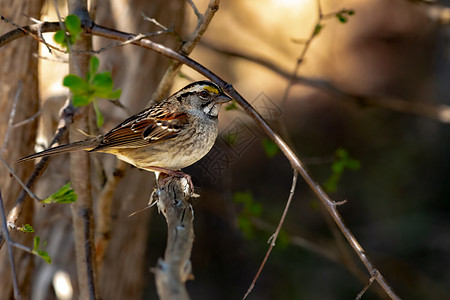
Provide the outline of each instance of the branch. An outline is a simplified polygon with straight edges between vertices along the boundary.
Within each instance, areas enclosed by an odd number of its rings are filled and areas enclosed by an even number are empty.
[[[29,35],[34,37],[38,37],[40,33],[51,32],[55,32],[59,30],[60,26],[58,22],[45,22],[21,27],[11,31],[5,34],[0,37],[0,48],[11,42],[19,38]],[[9,22],[5,17],[0,15],[0,18],[2,21]],[[40,40],[39,38],[36,39]]]
[[[185,178],[172,178],[167,179],[166,183],[153,193],[157,198],[157,205],[160,212],[162,212],[166,219],[168,227],[168,233],[166,249],[164,259],[159,259],[157,265],[154,269],[156,285],[159,297],[163,300],[170,299],[190,299],[186,290],[185,283],[191,276],[191,268],[190,255],[194,238],[193,224],[192,223],[194,218],[192,207],[188,202],[191,193],[188,182]]]
[[[255,276],[243,298],[246,299],[253,289],[256,282],[259,277],[266,262],[272,250],[275,245],[275,242],[278,236],[290,206],[292,199],[294,195],[298,177],[298,171],[294,170],[293,180],[288,199],[286,203],[285,208],[279,222],[274,234],[269,238],[270,245],[262,262]]]
[[[198,17],[198,22],[196,27],[194,31],[188,41],[184,42],[179,52],[180,53],[186,56],[189,55],[200,40],[210,23],[214,15],[217,11],[219,7],[220,0],[210,0],[209,4],[204,14],[202,15],[199,13],[194,3],[190,1],[189,2]],[[178,61],[173,61],[170,65],[163,76],[158,87],[154,92],[152,96],[150,101],[163,99],[169,90],[174,78],[178,73],[181,68],[182,63]]]
[[[14,260],[11,243],[13,243],[12,242],[9,235],[9,231],[6,220],[6,215],[3,201],[1,193],[1,189],[0,191],[0,211],[1,215],[3,232],[6,238],[7,245],[9,257],[11,271],[11,275],[13,283],[14,293],[14,298],[17,300],[21,299],[21,296],[20,291],[18,285],[17,276],[15,267]]]

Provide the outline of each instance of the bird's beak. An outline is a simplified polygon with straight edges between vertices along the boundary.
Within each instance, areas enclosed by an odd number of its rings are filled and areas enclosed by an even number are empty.
[[[216,99],[216,102],[221,103],[225,103],[233,100],[232,98],[225,94],[223,94],[219,95]]]

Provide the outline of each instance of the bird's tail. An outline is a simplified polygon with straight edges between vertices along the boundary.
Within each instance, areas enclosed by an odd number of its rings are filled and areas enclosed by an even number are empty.
[[[71,152],[83,150],[90,150],[94,148],[98,145],[98,138],[93,138],[95,139],[90,139],[76,142],[47,149],[40,152],[29,155],[21,158],[16,161],[19,163],[24,161],[31,160],[37,158],[46,156],[50,156],[58,154]]]

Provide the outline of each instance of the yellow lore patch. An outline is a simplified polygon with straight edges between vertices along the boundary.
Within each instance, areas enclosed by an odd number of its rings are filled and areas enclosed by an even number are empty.
[[[204,89],[205,90],[206,90],[211,93],[218,94],[219,94],[219,92],[217,88],[209,86],[205,86]]]

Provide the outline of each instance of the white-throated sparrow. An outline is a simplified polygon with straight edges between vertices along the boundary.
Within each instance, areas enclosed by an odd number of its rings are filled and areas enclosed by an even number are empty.
[[[209,81],[199,81],[190,84],[166,99],[127,119],[107,133],[94,138],[55,147],[21,158],[19,162],[45,156],[75,151],[84,150],[91,152],[101,152],[114,154],[119,158],[139,168],[157,173],[161,172],[173,176],[187,176],[179,170],[195,163],[208,153],[214,143],[218,133],[218,115],[221,104],[232,100],[229,96],[225,95],[219,86]]]

